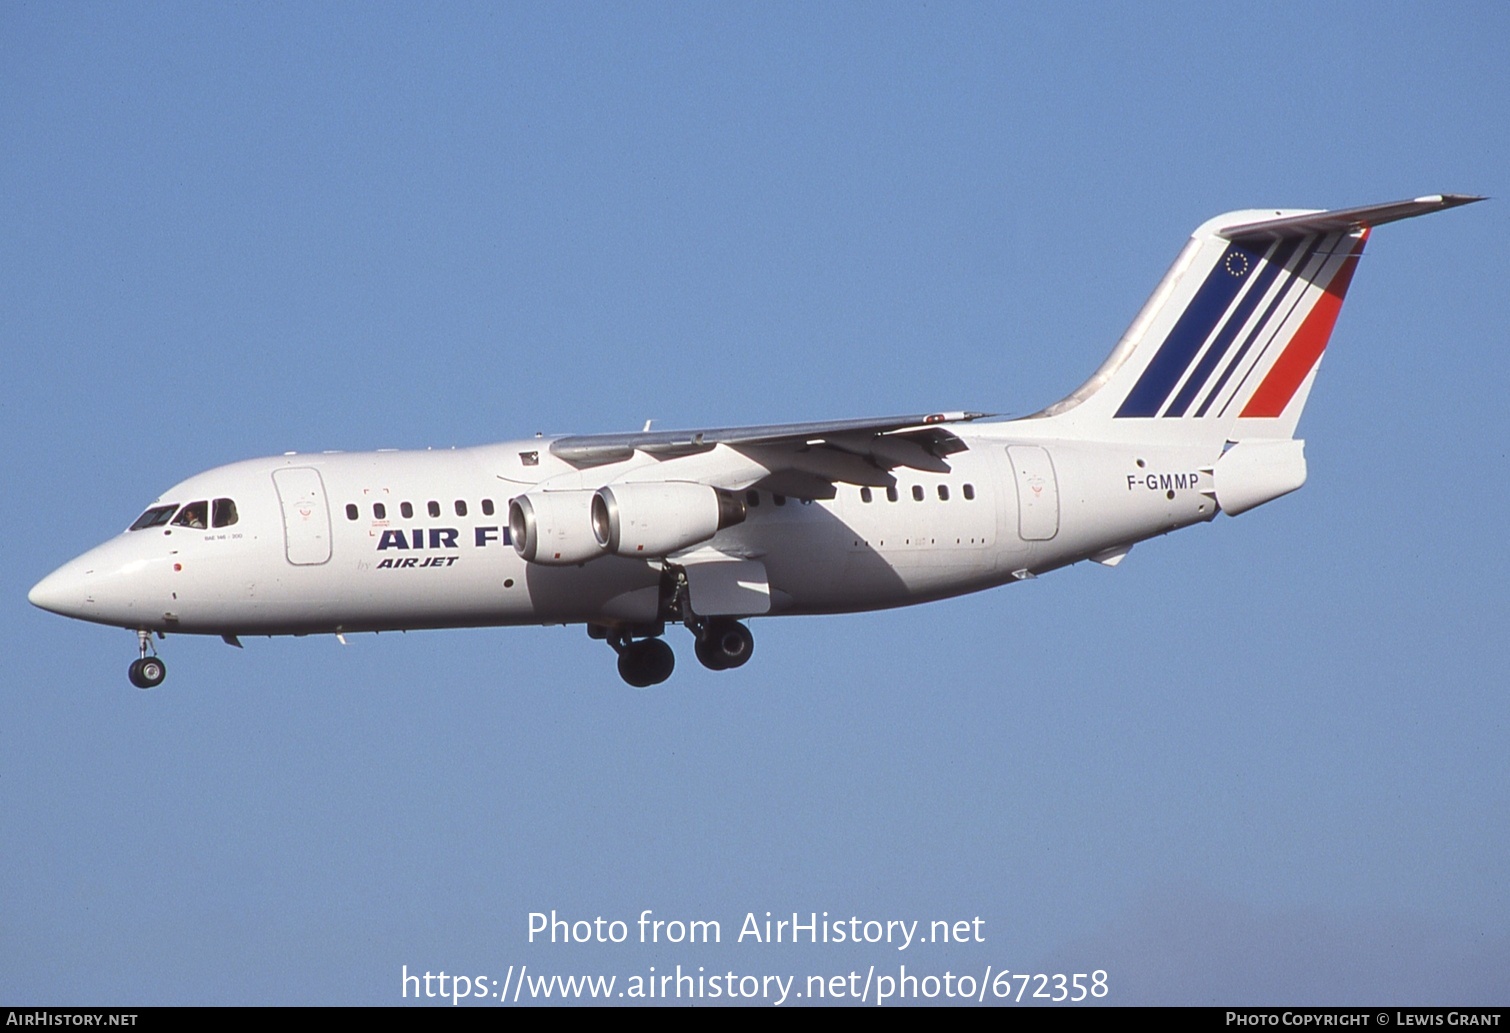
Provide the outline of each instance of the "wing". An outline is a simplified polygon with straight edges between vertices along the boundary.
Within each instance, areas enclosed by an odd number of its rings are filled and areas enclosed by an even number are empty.
[[[766,473],[752,480],[747,473],[731,472],[731,482],[714,486],[743,487],[752,484],[780,493],[809,498],[832,498],[835,482],[882,486],[896,483],[889,471],[898,466],[941,472],[949,470],[945,457],[969,447],[947,426],[986,417],[990,413],[954,412],[877,418],[693,430],[651,431],[636,433],[568,436],[551,441],[550,453],[579,469],[624,461],[640,453],[665,462],[708,454],[721,447],[737,452]],[[702,473],[697,479],[711,484],[723,480],[715,474]]]

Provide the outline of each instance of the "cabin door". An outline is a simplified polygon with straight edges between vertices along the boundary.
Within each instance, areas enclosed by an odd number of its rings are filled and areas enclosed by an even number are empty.
[[[287,561],[294,565],[319,565],[328,562],[331,556],[331,530],[329,510],[322,480],[318,471],[311,467],[279,469],[272,474],[282,509]]]

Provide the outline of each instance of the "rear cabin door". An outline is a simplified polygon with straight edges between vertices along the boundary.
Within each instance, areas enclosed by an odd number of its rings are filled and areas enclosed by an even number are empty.
[[[292,565],[319,565],[328,562],[331,556],[331,530],[329,510],[322,480],[318,471],[311,467],[278,469],[272,475],[282,509],[287,559]]]
[[[1058,534],[1059,520],[1059,506],[1056,476],[1050,455],[1042,446],[1014,445],[1006,449],[1012,465],[1018,493],[1020,538],[1025,541],[1041,541],[1053,539]]]

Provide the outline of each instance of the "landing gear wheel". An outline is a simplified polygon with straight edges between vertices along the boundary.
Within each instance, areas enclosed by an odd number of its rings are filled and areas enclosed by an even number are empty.
[[[741,666],[749,660],[753,653],[753,636],[746,626],[736,621],[728,620],[710,621],[702,634],[696,641],[695,652],[700,662],[711,670],[726,670]]]
[[[675,663],[674,653],[669,645],[661,639],[653,638],[627,643],[619,653],[618,669],[623,680],[632,686],[642,688],[662,683],[668,679],[673,671]]]
[[[161,684],[165,678],[166,670],[164,662],[159,657],[152,656],[141,658],[132,662],[128,670],[128,675],[132,684],[140,689],[151,689]]]
[[[718,671],[726,669],[726,665],[721,654],[707,638],[696,639],[694,648],[695,654],[700,663],[709,670]]]

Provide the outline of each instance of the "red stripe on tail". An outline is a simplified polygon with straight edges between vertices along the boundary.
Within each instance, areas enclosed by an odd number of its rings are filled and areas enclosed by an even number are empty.
[[[1353,253],[1344,261],[1303,323],[1241,412],[1241,417],[1277,417],[1281,415],[1326,348],[1342,304],[1368,235],[1366,228]]]

